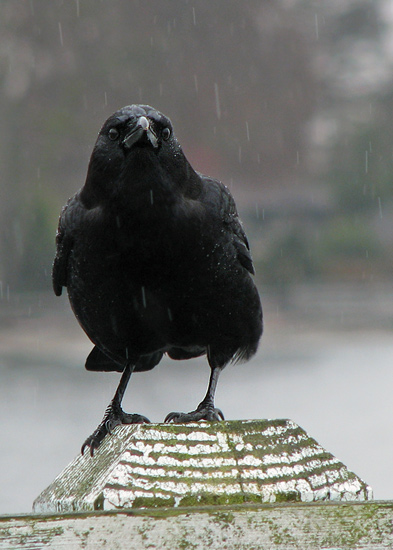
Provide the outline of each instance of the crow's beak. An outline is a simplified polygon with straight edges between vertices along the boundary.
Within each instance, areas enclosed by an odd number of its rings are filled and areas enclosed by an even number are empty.
[[[127,134],[123,141],[124,146],[129,149],[142,138],[145,136],[154,148],[158,148],[158,142],[157,137],[153,129],[149,120],[145,117],[141,116],[138,120],[135,126],[130,133]]]

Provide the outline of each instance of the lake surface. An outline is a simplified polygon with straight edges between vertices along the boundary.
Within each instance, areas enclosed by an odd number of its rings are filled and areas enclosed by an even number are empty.
[[[389,304],[390,294],[378,301],[380,314],[354,300],[347,309],[342,297],[335,291],[333,299],[324,298],[326,306],[316,304],[315,295],[306,308],[306,298],[302,299],[302,314],[293,305],[287,310],[265,298],[266,330],[258,354],[248,364],[229,366],[224,370],[218,386],[216,402],[228,419],[289,418],[296,422],[329,451],[372,486],[376,499],[393,499],[393,333],[388,325],[392,315]],[[8,313],[2,317],[0,328],[0,411],[1,425],[0,470],[0,514],[30,513],[33,500],[79,452],[82,442],[97,426],[118,384],[119,373],[89,373],[82,367],[91,345],[70,313],[66,299],[55,300],[47,296],[23,298],[7,303]],[[124,402],[125,411],[145,414],[154,422],[161,422],[168,412],[175,410],[186,411],[193,409],[204,395],[210,371],[204,358],[185,362],[165,360],[152,371],[133,375]],[[325,315],[324,323],[313,322],[313,317],[321,308]],[[357,317],[363,313],[376,321],[367,324]]]

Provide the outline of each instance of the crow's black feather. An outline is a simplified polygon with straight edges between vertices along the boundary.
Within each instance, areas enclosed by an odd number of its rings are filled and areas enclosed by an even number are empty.
[[[74,314],[95,346],[86,363],[86,369],[123,372],[122,382],[101,424],[85,444],[93,452],[107,432],[107,426],[122,422],[148,420],[138,415],[126,415],[119,406],[131,372],[152,369],[166,352],[172,359],[186,359],[206,354],[212,371],[208,393],[196,410],[189,413],[171,413],[166,420],[182,421],[222,418],[222,413],[212,405],[219,371],[230,361],[250,358],[256,351],[262,331],[262,312],[259,296],[251,276],[254,272],[248,241],[229,190],[220,182],[194,171],[184,155],[168,118],[147,105],[132,105],[115,112],[104,124],[98,136],[90,161],[85,186],[68,201],[61,213],[56,241],[57,250],[53,268],[53,288],[58,296],[66,286]]]

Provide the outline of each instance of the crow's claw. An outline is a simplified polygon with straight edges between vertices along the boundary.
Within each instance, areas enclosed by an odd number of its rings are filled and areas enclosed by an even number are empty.
[[[86,439],[81,448],[81,453],[83,456],[85,448],[89,447],[90,451],[90,455],[93,456],[94,454],[94,450],[98,448],[105,436],[108,432],[106,425],[102,422],[95,431]]]
[[[150,423],[150,420],[146,417],[142,415],[138,414],[133,414],[125,413],[123,412],[122,420],[121,424],[135,424]]]
[[[113,430],[117,425],[124,424],[150,423],[149,419],[142,415],[125,413],[121,408],[114,408],[110,406],[107,410],[105,415],[102,421],[92,435],[90,435],[82,445],[81,450],[82,455],[84,454],[84,450],[89,447],[91,456],[95,455],[93,450],[97,449],[107,434],[111,434]]]
[[[167,415],[165,419],[166,423],[172,422],[177,423],[185,423],[194,422],[202,420],[213,421],[217,421],[224,420],[224,416],[221,410],[210,405],[208,406],[200,406],[196,410],[188,413],[172,412]]]

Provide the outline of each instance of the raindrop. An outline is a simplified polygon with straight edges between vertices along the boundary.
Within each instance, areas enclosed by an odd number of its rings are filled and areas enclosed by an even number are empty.
[[[77,16],[79,19],[80,15],[80,4],[79,0],[76,0],[76,10]]]
[[[167,308],[168,317],[171,322],[173,319],[172,313],[170,308]]]
[[[0,298],[2,301],[3,297],[3,284],[1,280],[0,282]]]
[[[143,285],[141,288],[142,295],[142,299],[143,307],[146,308],[146,303],[145,288]]]
[[[64,43],[63,42],[63,35],[61,22],[58,22],[59,35],[60,41],[61,46],[63,47]]]
[[[296,162],[298,166],[300,163],[300,155],[298,150],[296,154],[296,160],[297,158]]]
[[[366,149],[365,154],[365,173],[368,173],[368,152]]]
[[[257,157],[257,161],[259,165],[261,162],[260,154],[258,152]]]
[[[163,87],[162,83],[159,83],[159,94],[161,98],[163,94]]]
[[[369,152],[372,153],[372,145],[370,140],[369,143]]]
[[[315,27],[316,39],[318,42],[319,38],[319,31],[318,16],[319,15],[315,14]]]
[[[216,110],[217,118],[220,119],[221,117],[221,113],[220,102],[218,84],[216,83],[214,84],[215,96]]]
[[[256,214],[257,218],[259,218],[259,205],[257,203],[255,204]]]
[[[194,27],[196,24],[196,16],[195,7],[192,8],[193,21]]]
[[[239,144],[238,155],[238,160],[240,164],[242,161],[242,149],[240,145]]]
[[[198,75],[194,74],[194,82],[196,94],[198,94],[198,81],[197,76]]]
[[[14,240],[16,249],[19,254],[22,255],[24,251],[24,245],[21,226],[19,221],[18,219],[14,219],[13,224]]]
[[[152,188],[150,191],[150,202],[152,206],[154,202],[153,192]]]
[[[108,104],[107,92],[104,92],[104,105],[107,106]]]
[[[382,198],[378,197],[378,202],[379,212],[379,216],[381,220],[383,217],[382,208],[381,199]]]
[[[249,125],[247,121],[246,122],[246,129],[247,141],[251,141],[250,140]]]
[[[119,229],[121,225],[121,224],[119,216],[116,216],[116,224]]]

